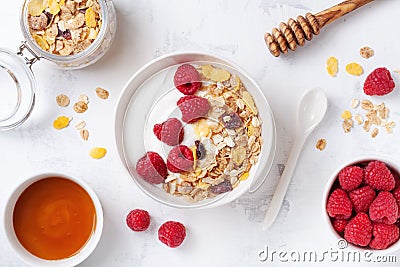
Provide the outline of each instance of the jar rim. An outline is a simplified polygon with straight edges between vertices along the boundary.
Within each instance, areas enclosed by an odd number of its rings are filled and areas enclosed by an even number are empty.
[[[25,0],[22,6],[20,16],[20,25],[25,39],[30,47],[40,57],[54,62],[55,61],[67,63],[78,59],[83,58],[92,53],[100,46],[103,39],[105,35],[108,21],[107,0],[97,0],[100,6],[102,19],[102,25],[100,29],[99,33],[95,40],[84,50],[76,54],[65,56],[56,55],[48,52],[39,47],[35,40],[33,38],[29,31],[29,27],[27,21],[27,5],[30,0]]]

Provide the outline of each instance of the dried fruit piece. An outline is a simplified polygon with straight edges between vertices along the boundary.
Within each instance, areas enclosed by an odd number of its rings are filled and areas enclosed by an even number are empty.
[[[225,179],[224,181],[216,185],[211,186],[207,189],[213,194],[220,194],[228,192],[233,190],[233,189],[232,185],[230,181]]]
[[[254,115],[257,115],[258,113],[258,111],[255,105],[253,98],[249,92],[248,91],[244,91],[242,94],[242,99],[245,103],[246,105]]]
[[[82,140],[87,141],[89,137],[89,131],[86,129],[81,129],[80,131],[80,135],[82,139]]]
[[[90,7],[86,10],[85,14],[85,18],[86,26],[90,28],[95,28],[97,26],[96,15],[96,14],[92,7]]]
[[[99,98],[104,99],[108,99],[109,95],[109,92],[106,90],[102,88],[98,87],[97,89],[96,87],[96,93]]]
[[[228,80],[229,78],[230,80],[231,74],[229,72],[223,69],[221,69],[217,68],[219,69],[214,69],[211,74],[210,79],[216,82],[223,82]]]
[[[333,57],[329,57],[326,62],[326,68],[329,75],[333,77],[336,76],[336,75],[338,71],[338,62],[337,58]]]
[[[360,53],[361,57],[365,58],[366,59],[370,58],[370,57],[374,56],[374,50],[372,48],[365,46],[367,47],[363,47],[360,49]]]
[[[53,127],[58,130],[62,129],[68,126],[70,122],[70,118],[69,118],[65,116],[59,116],[53,123]]]
[[[206,155],[206,151],[204,145],[199,141],[201,140],[197,140],[195,141],[196,151],[196,156],[198,160],[202,160],[205,156]]]
[[[322,138],[323,139],[319,139],[316,144],[316,148],[320,150],[320,151],[324,150],[327,144],[327,141],[326,140]]]
[[[47,7],[48,0],[32,0],[28,2],[28,14],[32,16],[39,16]]]
[[[92,148],[89,153],[90,157],[92,157],[94,159],[99,159],[103,158],[106,154],[107,152],[106,148],[96,147],[94,148]]]
[[[74,111],[78,113],[82,113],[84,112],[88,109],[88,105],[84,102],[82,101],[78,101],[80,102],[75,103],[73,107],[73,109],[76,110]]]
[[[226,129],[235,129],[239,128],[243,126],[243,123],[240,117],[234,112],[229,112],[231,113],[225,113],[221,116],[221,120]]]
[[[363,70],[362,66],[357,63],[353,62],[351,63],[350,63],[346,65],[346,69],[347,73],[348,73],[355,76],[361,76],[359,75],[363,74]]]
[[[56,100],[57,104],[61,107],[65,107],[69,105],[70,101],[69,97],[68,96],[63,94],[59,94],[56,98]]]

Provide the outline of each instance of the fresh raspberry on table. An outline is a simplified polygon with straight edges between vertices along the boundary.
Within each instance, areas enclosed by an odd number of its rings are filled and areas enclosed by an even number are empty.
[[[154,152],[147,152],[143,157],[139,159],[136,165],[136,170],[141,177],[145,180],[150,183],[155,184],[163,183],[168,174],[167,170],[167,166],[162,158],[158,153]]]
[[[184,137],[184,129],[182,124],[181,121],[176,118],[169,118],[164,122],[160,124],[155,124],[153,128],[153,131],[157,138],[161,141],[165,143],[170,146],[174,146],[180,144],[182,141]]]
[[[364,170],[361,168],[357,166],[347,166],[341,170],[338,176],[339,182],[343,190],[350,191],[357,188],[362,182],[364,177]]]
[[[373,189],[378,190],[382,190],[389,191],[395,188],[395,180],[391,172],[387,166],[383,162],[379,161],[371,161],[365,168],[364,178],[364,182],[368,185],[370,185]]]
[[[144,231],[149,228],[150,222],[150,216],[148,212],[144,210],[140,209],[134,209],[128,214],[126,218],[126,222],[129,228],[134,231]]]
[[[376,196],[376,192],[372,189],[372,187],[367,185],[360,188],[355,189],[350,192],[349,193],[349,197],[353,205],[353,208],[356,213],[363,212],[368,212],[370,206],[374,200]]]
[[[184,240],[186,236],[186,231],[185,227],[182,223],[174,221],[167,221],[161,225],[158,231],[158,237],[161,242],[165,244],[169,247],[174,248],[180,246]]]
[[[385,249],[387,248],[394,243],[399,239],[399,230],[398,226],[392,224],[390,225],[382,223],[374,223],[373,226],[372,235],[373,237],[369,245],[371,248],[376,249]]]
[[[362,246],[366,246],[370,243],[372,235],[372,224],[367,214],[362,212],[363,213],[359,213],[349,221],[345,228],[344,233],[344,237],[347,241],[356,245]]]
[[[182,120],[187,123],[192,123],[206,116],[210,108],[210,104],[208,100],[205,98],[193,95],[188,95],[190,96],[185,96],[179,99],[177,103],[178,106],[181,111],[182,115]]]
[[[179,145],[171,149],[168,155],[167,162],[167,166],[169,171],[176,173],[180,173],[185,171],[189,171],[193,170],[194,158],[192,150],[188,147],[183,145]]]
[[[333,226],[335,230],[339,233],[343,233],[345,228],[348,223],[348,220],[342,219],[334,219],[332,223]]]
[[[346,192],[342,189],[335,189],[331,194],[328,199],[327,205],[326,209],[330,217],[338,219],[349,219],[352,213],[352,204]]]
[[[174,84],[177,89],[181,92],[186,95],[192,95],[196,93],[201,86],[202,84],[199,73],[196,69],[196,68],[191,65],[187,64],[182,64],[184,65],[179,66],[177,70],[174,75]]]
[[[380,223],[380,222],[388,224],[392,224],[396,222],[398,217],[398,206],[396,200],[390,192],[385,191],[381,191],[372,203],[369,208],[369,216],[372,221]]]
[[[382,96],[392,92],[395,87],[395,84],[392,78],[389,70],[383,67],[382,68],[378,68],[368,75],[365,82],[364,83],[364,93],[371,96],[375,95]]]

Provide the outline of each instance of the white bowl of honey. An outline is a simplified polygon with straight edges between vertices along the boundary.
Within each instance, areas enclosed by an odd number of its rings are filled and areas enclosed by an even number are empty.
[[[71,176],[54,173],[46,173],[31,177],[17,187],[8,199],[4,218],[5,232],[10,245],[23,261],[31,266],[73,266],[77,265],[87,258],[94,250],[101,236],[103,225],[103,214],[101,205],[94,191],[83,181]]]

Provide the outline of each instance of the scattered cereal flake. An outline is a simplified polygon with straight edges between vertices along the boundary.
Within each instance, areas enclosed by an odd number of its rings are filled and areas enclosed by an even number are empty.
[[[60,4],[56,1],[58,0],[48,0],[48,2],[49,12],[53,15],[55,15],[59,13],[61,9]]]
[[[97,147],[93,148],[92,148],[89,153],[90,157],[92,157],[94,159],[100,159],[104,157],[106,155],[107,151],[105,148]]]
[[[216,82],[223,82],[228,80],[229,78],[230,80],[231,74],[229,72],[223,69],[218,69],[220,68],[216,69],[215,69],[212,71],[210,79]]]
[[[374,107],[373,103],[369,100],[362,100],[361,103],[361,108],[367,111],[370,111],[374,109]]]
[[[32,16],[39,16],[47,7],[48,0],[32,0],[28,2],[28,14]]]
[[[42,37],[38,35],[33,35],[33,37],[37,44],[44,50],[48,50],[50,47],[47,41]]]
[[[258,113],[258,111],[254,103],[254,101],[251,95],[248,91],[244,91],[242,94],[242,99],[253,114],[257,115]]]
[[[96,15],[96,14],[92,7],[90,7],[86,10],[85,17],[86,26],[91,28],[95,28],[97,26]]]
[[[86,122],[84,121],[80,121],[79,123],[75,125],[75,127],[77,130],[81,130],[86,126]]]
[[[366,132],[369,132],[370,130],[371,125],[370,121],[366,120],[364,123],[363,128]]]
[[[327,144],[327,141],[323,138],[322,138],[318,140],[316,144],[316,148],[320,150],[320,151],[324,150]]]
[[[84,102],[82,101],[78,101],[78,102],[74,104],[73,109],[76,110],[74,111],[78,113],[82,113],[84,112],[88,109],[88,105]]]
[[[59,116],[53,123],[53,127],[58,130],[62,129],[68,126],[70,122],[70,118],[69,118],[65,116]]]
[[[346,110],[344,110],[341,116],[342,119],[346,120],[352,118],[352,115],[350,111]]]
[[[327,71],[330,76],[335,77],[337,75],[338,69],[338,61],[336,57],[331,56],[331,57],[328,58],[326,62],[326,67]]]
[[[400,69],[396,69],[392,71],[396,72],[394,73],[400,74]]]
[[[352,119],[350,118],[351,119],[347,119],[343,121],[342,126],[344,130],[345,133],[349,133],[352,127],[353,127],[353,123],[354,123]]]
[[[86,129],[81,129],[80,131],[80,135],[83,140],[86,141],[88,140],[89,136],[89,131]]]
[[[374,128],[372,132],[371,133],[371,137],[374,138],[378,135],[379,131],[379,129],[378,128]]]
[[[109,92],[106,90],[100,87],[96,88],[96,93],[99,98],[104,99],[108,99],[109,96]]]
[[[362,66],[357,63],[353,62],[351,63],[350,63],[346,65],[346,69],[347,73],[348,73],[355,76],[361,76],[359,75],[363,74],[363,70]]]
[[[359,114],[358,113],[355,117],[355,121],[356,120],[358,125],[361,125],[363,122],[364,121],[362,116]]]
[[[59,94],[56,98],[56,100],[57,104],[61,107],[65,107],[69,105],[70,101],[69,97],[68,96],[63,94]]]
[[[360,49],[360,53],[361,57],[362,57],[366,59],[370,58],[370,57],[374,56],[374,50],[372,48],[365,46]]]
[[[354,98],[353,98],[351,102],[351,108],[355,109],[356,108],[357,108],[360,102],[358,99]]]
[[[82,94],[78,97],[78,101],[81,102],[85,102],[83,103],[87,104],[89,103],[89,99],[87,95],[83,94]]]

